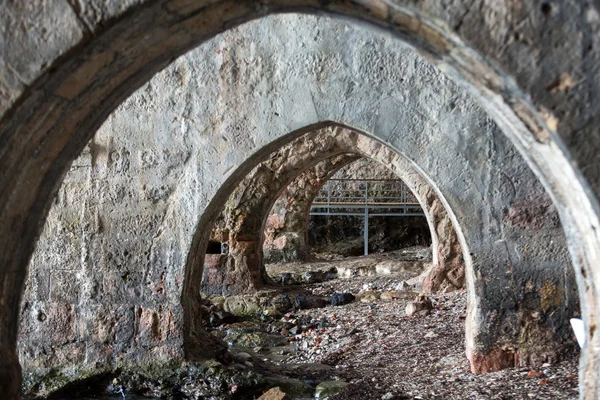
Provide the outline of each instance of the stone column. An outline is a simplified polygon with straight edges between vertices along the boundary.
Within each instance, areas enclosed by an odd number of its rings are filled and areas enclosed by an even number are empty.
[[[323,185],[340,169],[358,159],[360,155],[348,154],[342,156],[338,162],[334,163],[328,160],[322,161],[312,168],[299,175],[293,182],[289,184],[274,204],[265,223],[263,250],[265,254],[265,262],[282,262],[307,261],[311,259],[311,253],[308,244],[308,222],[311,204]]]

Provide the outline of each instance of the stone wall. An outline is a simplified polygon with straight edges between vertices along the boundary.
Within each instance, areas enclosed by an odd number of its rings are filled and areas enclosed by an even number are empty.
[[[37,374],[52,374],[57,367],[72,378],[114,367],[182,359],[182,317],[180,301],[182,279],[181,268],[174,268],[170,260],[178,260],[180,266],[185,256],[185,247],[172,232],[176,229],[191,232],[193,227],[183,218],[185,214],[174,212],[174,207],[194,212],[194,204],[186,200],[187,194],[182,191],[182,180],[186,180],[184,169],[192,156],[192,149],[177,146],[120,142],[110,134],[111,129],[135,121],[119,120],[118,115],[100,131],[71,168],[56,199],[31,262],[30,273],[21,309],[20,356],[25,374],[33,374],[29,382],[34,383]]]
[[[368,158],[364,158],[364,157],[342,168],[333,175],[331,179],[388,179],[393,180],[399,178],[388,167]]]

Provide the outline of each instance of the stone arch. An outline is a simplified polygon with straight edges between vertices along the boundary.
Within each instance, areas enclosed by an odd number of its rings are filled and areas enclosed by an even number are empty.
[[[425,199],[422,203],[430,210],[426,217],[433,230],[431,234],[432,246],[432,261],[433,267],[422,276],[424,292],[434,292],[448,288],[464,288],[464,262],[460,242],[452,226],[452,222],[443,205],[433,190],[425,182],[413,183],[412,187],[421,189],[419,194]],[[313,200],[317,195],[322,185],[339,170],[335,169],[329,172],[324,179],[315,179],[311,170],[303,173],[286,189],[300,187],[302,190],[296,190],[291,194],[284,193],[275,203],[281,202],[281,208],[285,208],[285,218],[281,222],[274,213],[277,204],[273,207],[268,218],[277,218],[277,238],[283,237],[286,241],[281,245],[288,258],[278,257],[285,262],[296,261],[306,261],[310,252],[308,248],[308,218]],[[403,162],[403,170],[399,173],[404,176],[414,168],[407,162]],[[396,171],[400,166],[393,164]],[[428,187],[427,191],[421,188]]]
[[[307,229],[310,206],[322,186],[341,169],[359,159],[357,155],[349,154],[344,162],[329,167],[328,163],[322,162],[298,175],[286,188],[273,205],[265,223],[265,238],[263,246],[263,252],[266,260],[270,259],[284,262],[301,261],[308,261],[315,258],[311,256],[308,246],[308,234]],[[284,216],[276,216],[276,208],[286,212]]]
[[[461,4],[450,7],[406,4],[392,6],[383,1],[357,2],[268,2],[260,3],[227,1],[187,4],[166,1],[132,5],[127,11],[109,6],[93,7],[91,2],[77,9],[58,10],[48,4],[51,12],[31,14],[20,4],[10,4],[2,15],[8,26],[27,27],[25,21],[45,25],[63,10],[65,22],[41,52],[39,38],[25,36],[20,29],[8,30],[17,40],[7,40],[20,45],[7,47],[5,57],[7,67],[3,70],[6,99],[0,136],[5,144],[0,155],[3,193],[0,202],[3,244],[1,304],[7,312],[2,313],[3,360],[2,381],[7,393],[16,393],[20,381],[15,349],[19,302],[29,256],[50,202],[67,167],[116,105],[172,58],[220,31],[252,18],[279,11],[328,12],[364,20],[395,33],[422,50],[424,54],[470,88],[483,102],[485,107],[513,141],[548,189],[557,205],[564,224],[580,284],[588,345],[582,364],[582,390],[585,396],[594,397],[599,365],[595,353],[599,339],[596,332],[599,281],[596,269],[599,240],[595,232],[598,220],[597,140],[583,141],[579,137],[596,138],[597,105],[589,100],[599,90],[595,72],[585,73],[575,86],[568,71],[589,71],[597,57],[597,8],[588,4],[577,4],[574,11],[558,12],[555,6],[541,12],[532,2],[519,9],[498,4],[505,21],[516,22],[533,11],[536,25],[508,24],[496,31],[495,18],[487,19],[476,13],[465,13],[476,4]],[[574,57],[565,57],[564,52],[556,50],[546,51],[556,39]],[[542,22],[551,17],[564,29],[553,31],[552,25]],[[572,95],[566,103],[558,94],[572,88]],[[549,73],[558,77],[547,85],[544,79]],[[536,61],[521,64],[523,56]],[[523,43],[531,43],[535,48],[524,48]]]
[[[297,175],[302,166],[297,160],[293,160],[293,166],[286,162],[297,149],[294,145],[298,142],[305,142],[311,138],[301,137],[270,156],[269,159],[254,168],[235,189],[229,198],[215,223],[211,237],[217,236],[229,246],[229,253],[212,256],[207,255],[204,261],[204,268],[201,292],[209,294],[230,295],[250,293],[269,281],[263,262],[263,236],[260,232],[266,222],[265,214],[282,192]],[[336,170],[357,158],[355,154],[333,154],[329,159],[322,159],[308,169],[321,169]],[[314,159],[305,159],[305,163],[314,164]]]
[[[487,203],[505,202],[507,193],[500,189],[490,192],[492,199],[487,199],[470,188],[472,178],[463,179],[464,186],[454,192],[447,186],[451,179],[441,179],[439,188],[424,172],[418,172],[425,177],[447,209],[453,210],[450,216],[465,254],[466,276],[470,298],[466,332],[467,340],[467,352],[473,372],[487,372],[518,365],[537,364],[546,360],[555,359],[562,346],[570,347],[570,330],[562,328],[554,331],[555,326],[568,327],[568,323],[548,320],[535,322],[533,328],[529,319],[532,305],[513,296],[538,296],[525,287],[545,283],[534,283],[536,272],[525,273],[527,268],[547,262],[542,254],[535,251],[521,254],[518,262],[505,252],[522,241],[537,249],[540,236],[528,231],[528,226],[519,224],[521,203],[508,218],[505,214],[493,224],[501,224],[501,229],[490,229],[485,236],[481,234],[481,229],[489,224],[484,215],[506,207]],[[199,321],[195,320],[194,295],[199,292],[205,244],[208,239],[208,231],[198,230],[194,237],[186,266],[186,283],[182,297],[187,328],[184,328],[184,347],[187,342],[186,355],[192,359],[201,359],[194,337],[200,337],[202,329]],[[407,158],[412,154],[411,164],[418,170],[416,157],[426,157],[417,151],[401,151],[366,138],[370,136],[351,127],[348,135],[339,134],[345,127],[335,123],[325,123],[329,127],[333,127],[333,135],[324,135],[323,145],[317,145],[315,153],[325,158],[339,152],[336,141],[347,142],[345,152],[353,148],[358,153],[372,157],[391,167],[401,159],[394,155],[400,154]],[[496,150],[488,155],[491,160],[479,161],[489,169],[502,159],[503,172],[491,178],[490,187],[502,184],[503,174],[512,175],[521,169],[511,147],[498,142],[493,145]],[[199,226],[211,226],[221,210],[217,204],[232,192],[241,178],[230,178],[222,186],[201,218]],[[434,164],[432,170],[437,174],[450,173],[448,166],[455,162],[454,152],[436,152],[443,159]],[[555,225],[556,218],[548,214],[540,217],[542,231]],[[288,143],[316,126],[311,126],[286,136]],[[523,184],[532,190],[536,186],[535,177],[524,178]],[[240,170],[250,171],[259,160],[242,166]],[[260,155],[263,161],[270,153],[271,148],[261,150]],[[544,194],[538,192],[532,200],[544,202]],[[515,192],[509,195],[514,202],[523,195]],[[497,329],[490,329],[490,321],[490,317],[498,324]],[[270,207],[261,207],[264,216],[255,215],[252,219],[265,218],[264,212]],[[297,155],[290,163],[295,166],[301,164]],[[405,137],[407,147],[418,145]],[[502,279],[500,271],[507,267],[509,271]],[[474,173],[466,163],[464,171],[469,174]],[[397,171],[411,170],[402,165]],[[473,215],[476,209],[482,211],[482,215]],[[484,276],[494,276],[494,282]],[[493,134],[494,141],[501,138]],[[485,243],[493,240],[497,245]],[[551,280],[562,279],[556,275]],[[498,262],[507,263],[498,267]],[[315,158],[313,164],[322,158]],[[466,194],[470,200],[461,197]],[[491,124],[488,129],[495,129]]]
[[[211,268],[212,282],[205,272],[201,288],[192,289],[193,291],[225,295],[249,293],[269,281],[264,267],[263,256],[264,229],[271,209],[283,191],[287,187],[305,171],[317,167],[334,171],[361,156],[381,163],[407,184],[418,200],[425,214],[431,232],[434,268],[425,275],[424,290],[429,293],[450,285],[456,289],[464,286],[464,259],[459,240],[447,211],[434,191],[408,161],[380,143],[344,128],[331,127],[306,133],[273,153],[246,176],[229,197],[223,211],[217,211],[228,237],[229,251],[227,255],[211,256],[209,260],[218,259],[220,265]],[[309,209],[316,192],[307,191],[303,208],[298,210],[302,219],[307,220]],[[203,242],[198,245],[203,248],[207,244]],[[206,265],[206,260],[198,261]]]

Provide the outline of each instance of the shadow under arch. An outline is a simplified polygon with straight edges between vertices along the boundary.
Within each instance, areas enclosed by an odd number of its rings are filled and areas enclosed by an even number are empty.
[[[600,251],[600,239],[596,231],[600,209],[595,195],[554,130],[549,129],[542,115],[501,69],[472,49],[422,11],[394,6],[382,1],[362,2],[265,1],[260,3],[232,0],[179,5],[175,1],[155,2],[135,7],[75,45],[60,51],[61,56],[31,85],[26,88],[2,119],[0,137],[5,145],[0,154],[0,185],[3,189],[0,199],[0,236],[5,240],[1,250],[0,288],[2,353],[1,381],[6,392],[15,397],[20,383],[20,371],[15,350],[18,321],[18,306],[25,278],[26,267],[50,203],[68,166],[113,109],[134,90],[173,58],[219,32],[263,15],[279,12],[329,13],[354,18],[395,33],[418,48],[482,99],[483,105],[513,142],[547,188],[558,207],[567,235],[580,289],[588,345],[583,353],[581,382],[582,396],[594,398],[597,392],[596,383],[600,374],[600,335],[595,334],[598,317],[600,278],[596,267]],[[595,177],[589,172],[586,179]]]

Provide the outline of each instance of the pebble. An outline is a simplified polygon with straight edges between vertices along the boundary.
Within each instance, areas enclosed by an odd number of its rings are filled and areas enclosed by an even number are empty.
[[[355,296],[353,294],[349,293],[335,293],[330,296],[330,301],[331,305],[336,306],[340,306],[345,305],[351,303],[355,300]]]
[[[244,362],[248,361],[252,358],[250,354],[243,352],[241,352],[236,354],[236,358],[241,361]]]
[[[407,286],[391,278],[343,279],[304,288],[307,293],[330,300],[332,294],[357,293],[361,290],[380,298],[392,297],[394,301],[373,300],[365,304],[360,301],[334,308],[330,305],[325,308],[291,312],[282,317],[275,317],[264,329],[269,332],[290,334],[289,329],[296,328],[299,334],[288,336],[292,343],[282,347],[289,350],[289,362],[279,350],[263,354],[268,357],[277,353],[278,357],[268,359],[282,365],[290,362],[308,365],[325,361],[332,366],[331,372],[313,377],[312,387],[322,381],[343,377],[353,384],[347,389],[352,398],[392,400],[400,398],[413,399],[445,398],[484,399],[526,398],[543,399],[576,399],[577,386],[576,364],[544,364],[539,370],[543,374],[538,377],[527,377],[530,367],[485,375],[470,375],[461,345],[459,351],[444,352],[456,343],[445,340],[460,341],[457,337],[447,335],[456,330],[459,323],[463,330],[466,296],[460,293],[427,296],[420,301],[432,300],[433,312],[424,319],[419,316],[429,314],[428,309],[415,313],[412,319],[402,315],[408,300],[417,298],[407,294],[415,289],[409,289],[396,299],[399,290]],[[439,344],[443,348],[442,355],[429,365],[422,354],[432,352],[432,356],[437,356]],[[547,397],[548,392],[558,389],[560,393]],[[397,340],[403,340],[403,348],[396,346]],[[396,364],[399,357],[403,357],[402,366]],[[395,376],[396,368],[404,374]],[[369,279],[373,280],[367,284],[362,284]],[[474,392],[477,397],[469,397]]]

